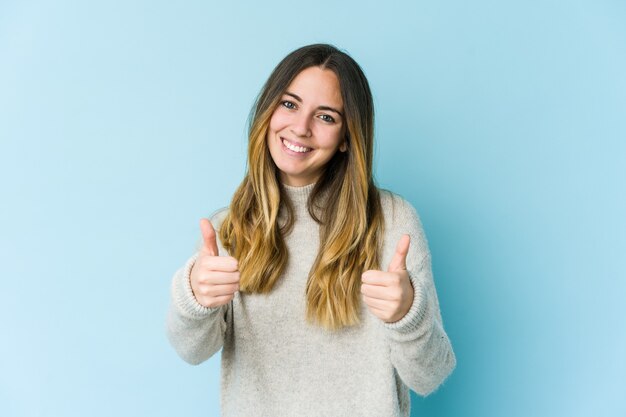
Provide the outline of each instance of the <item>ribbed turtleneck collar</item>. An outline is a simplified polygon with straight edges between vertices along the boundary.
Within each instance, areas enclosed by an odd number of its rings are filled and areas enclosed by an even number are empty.
[[[309,196],[311,192],[315,186],[315,183],[310,184],[303,186],[292,186],[282,183],[287,195],[296,209],[302,207],[306,207],[307,201]]]

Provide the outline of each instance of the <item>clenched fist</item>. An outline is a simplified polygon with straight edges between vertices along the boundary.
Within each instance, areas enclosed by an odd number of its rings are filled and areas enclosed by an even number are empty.
[[[191,270],[190,282],[193,293],[198,303],[206,307],[216,307],[227,304],[234,298],[234,295],[239,289],[240,274],[238,270],[238,262],[234,257],[228,256],[219,256],[215,231],[210,221],[204,218],[200,220],[200,226],[203,239],[203,245],[200,250],[197,258]]]
[[[399,241],[393,258],[390,263],[387,271],[370,270],[366,271],[362,274],[362,280],[361,291],[363,300],[373,314],[380,319],[387,323],[396,322],[405,316],[411,308],[414,295],[414,290],[406,268],[406,259],[410,243],[410,236],[404,235]]]

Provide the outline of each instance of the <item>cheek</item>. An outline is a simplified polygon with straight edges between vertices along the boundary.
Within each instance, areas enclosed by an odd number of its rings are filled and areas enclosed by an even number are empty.
[[[284,128],[285,124],[281,115],[279,111],[275,111],[271,117],[270,120],[266,136],[265,138],[266,144],[269,148],[273,156],[278,151],[279,145],[275,139],[277,134]]]
[[[322,133],[324,134],[319,138],[323,139],[325,146],[332,148],[338,147],[341,141],[342,137],[342,130],[339,128],[335,129],[331,129]]]
[[[288,122],[287,117],[284,113],[279,110],[276,110],[272,115],[270,119],[269,127],[270,131],[276,132],[277,131],[281,130],[286,126]]]

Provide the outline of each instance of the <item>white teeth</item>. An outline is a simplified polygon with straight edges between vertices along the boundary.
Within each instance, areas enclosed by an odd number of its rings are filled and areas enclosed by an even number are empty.
[[[283,144],[289,149],[296,152],[302,153],[310,151],[312,149],[303,147],[293,145],[284,139],[282,139]]]

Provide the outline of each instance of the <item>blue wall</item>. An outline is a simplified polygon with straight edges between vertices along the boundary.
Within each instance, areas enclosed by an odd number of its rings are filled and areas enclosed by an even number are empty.
[[[624,258],[626,225],[626,3],[619,1],[545,1],[329,2],[174,2],[136,1],[23,1],[0,2],[0,256],[0,416],[198,416],[219,415],[219,355],[196,368],[181,361],[166,342],[164,327],[171,275],[190,255],[199,236],[198,219],[227,204],[245,169],[246,119],[252,101],[274,65],[291,50],[308,43],[329,42],[347,50],[363,67],[374,91],[377,114],[376,174],[379,184],[409,198],[421,215],[433,253],[433,266],[444,322],[458,358],[457,370],[435,394],[424,399],[413,394],[413,416],[626,416],[626,291]]]

